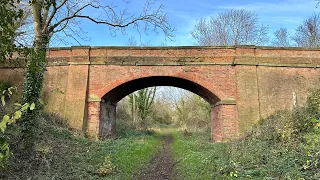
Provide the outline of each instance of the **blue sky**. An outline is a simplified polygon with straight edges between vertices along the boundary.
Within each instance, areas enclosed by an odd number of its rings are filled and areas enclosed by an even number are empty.
[[[171,23],[176,29],[173,41],[165,40],[163,33],[157,34],[149,30],[146,35],[142,29],[140,34],[134,29],[129,27],[126,31],[126,35],[119,32],[114,36],[111,35],[107,27],[103,25],[97,25],[88,21],[82,21],[81,28],[87,33],[84,35],[90,39],[86,41],[78,39],[79,43],[71,39],[68,39],[69,44],[58,43],[53,46],[89,45],[92,46],[123,46],[127,44],[129,38],[134,37],[139,43],[140,39],[143,43],[147,42],[152,45],[159,45],[164,44],[170,46],[185,46],[196,45],[190,33],[196,22],[201,18],[213,16],[222,11],[233,9],[243,9],[253,11],[258,15],[259,22],[269,27],[270,35],[271,37],[274,30],[281,28],[287,28],[292,34],[295,28],[305,19],[312,15],[314,13],[320,13],[320,8],[315,7],[317,1],[311,0],[271,0],[267,1],[257,0],[253,1],[245,0],[227,0],[223,1],[219,0],[157,0],[154,7],[158,7],[160,4],[164,5],[164,10],[167,14]],[[132,0],[128,5],[127,3],[128,12],[139,13],[145,1],[146,0]],[[91,11],[87,11],[88,14],[97,14],[97,12]],[[123,7],[120,3],[118,7]]]

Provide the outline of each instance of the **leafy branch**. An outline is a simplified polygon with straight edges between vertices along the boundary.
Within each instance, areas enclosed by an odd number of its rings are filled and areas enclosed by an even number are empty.
[[[24,103],[23,105],[19,103],[14,103],[15,109],[14,111],[7,114],[2,117],[2,121],[0,123],[0,129],[1,133],[0,140],[0,168],[1,168],[5,167],[5,163],[7,159],[10,155],[11,154],[9,145],[5,137],[5,133],[8,125],[15,123],[16,123],[17,120],[21,118],[23,113],[29,110],[33,111],[36,107],[35,103],[31,103]],[[13,93],[13,91],[17,89],[16,87],[10,87],[2,92],[1,99],[1,103],[3,107],[5,107],[7,103],[6,102],[6,98],[10,98]],[[43,102],[40,98],[38,103],[43,104]]]

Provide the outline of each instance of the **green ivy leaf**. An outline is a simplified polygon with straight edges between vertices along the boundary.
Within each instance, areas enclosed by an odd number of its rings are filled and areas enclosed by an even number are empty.
[[[16,111],[14,114],[13,119],[14,121],[21,118],[22,114],[22,112],[20,111]]]
[[[4,115],[6,116],[3,116],[3,120],[2,121],[6,123],[9,121],[10,117],[8,115]]]
[[[35,103],[32,103],[30,106],[30,110],[34,110],[35,108]]]
[[[15,106],[19,107],[23,106],[19,103],[14,103]]]
[[[29,104],[28,103],[24,103],[26,104],[22,105],[21,111],[25,111],[29,108]]]
[[[12,89],[13,89],[15,88],[12,87],[8,88],[9,95],[12,95],[13,94]]]
[[[2,121],[0,123],[0,129],[2,133],[4,133],[6,129],[6,125],[7,127],[6,122]]]
[[[43,100],[39,98],[38,100],[41,105],[44,105],[44,101]]]
[[[2,96],[2,98],[1,96],[2,106],[5,106],[5,96]]]

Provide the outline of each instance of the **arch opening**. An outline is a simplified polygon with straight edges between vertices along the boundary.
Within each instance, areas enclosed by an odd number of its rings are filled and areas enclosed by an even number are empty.
[[[157,86],[143,89],[130,94],[117,103],[117,133],[124,134],[132,129],[144,132],[147,130],[157,130],[162,131],[163,128],[178,129],[182,129],[186,131],[196,131],[205,134],[211,126],[211,108],[209,103],[199,96],[187,90],[170,86]],[[151,106],[145,106],[145,104],[151,104]]]
[[[156,86],[170,86],[179,88],[187,90],[194,93],[198,95],[207,101],[210,105],[214,105],[221,100],[220,99],[220,98],[212,92],[210,91],[206,88],[192,81],[180,78],[168,76],[154,76],[150,77],[146,77],[133,80],[130,81],[120,85],[107,93],[101,98],[105,101],[111,102],[114,104],[118,103],[119,101],[131,93],[144,88]]]
[[[153,76],[149,77],[145,77],[137,79],[132,80],[122,84],[114,88],[110,91],[105,94],[101,99],[100,108],[99,135],[102,139],[110,136],[114,136],[116,133],[116,115],[117,103],[122,99],[128,95],[138,90],[150,87],[159,86],[168,86],[175,87],[187,90],[199,96],[209,103],[212,106],[219,102],[220,98],[212,92],[206,88],[196,83],[186,79],[176,77],[166,76]]]

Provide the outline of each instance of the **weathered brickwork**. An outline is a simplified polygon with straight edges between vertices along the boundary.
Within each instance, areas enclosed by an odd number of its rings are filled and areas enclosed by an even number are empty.
[[[302,106],[305,104],[307,97],[309,88],[319,88],[320,78],[320,68],[295,68],[273,67],[257,67],[259,95],[260,109],[261,118],[265,118],[269,116],[277,110],[291,109],[295,106]]]
[[[97,138],[97,137],[99,133],[100,115],[100,102],[88,102],[88,114],[87,127],[86,132],[88,136],[88,137],[93,138]]]
[[[110,136],[115,133],[114,124],[116,103],[127,94],[137,89],[155,85],[167,85],[179,87],[190,90],[206,99],[212,106],[212,138],[216,141],[221,141],[239,136],[252,128],[259,119],[268,117],[277,110],[288,109],[305,105],[308,89],[318,87],[320,75],[320,49],[284,48],[245,46],[235,46],[230,47],[99,47],[76,47],[51,49],[47,52],[48,70],[45,75],[45,84],[43,96],[47,103],[45,111],[57,113],[68,120],[72,128],[84,131],[88,136],[96,138],[100,136]],[[0,73],[0,80],[9,80],[20,86],[22,82],[23,69],[11,69],[1,68]]]
[[[235,104],[221,104],[212,108],[212,132],[212,137],[215,142],[219,142],[233,138],[238,136],[239,130],[237,112],[237,108]]]

